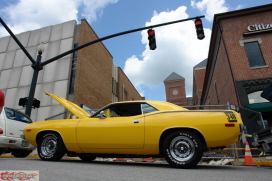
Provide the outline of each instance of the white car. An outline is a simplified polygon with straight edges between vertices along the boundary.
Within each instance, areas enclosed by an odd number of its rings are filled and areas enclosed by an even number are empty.
[[[18,157],[26,157],[36,148],[33,146],[25,140],[21,138],[23,128],[28,124],[32,123],[32,121],[28,116],[21,112],[10,108],[4,107],[2,112],[0,115],[0,155],[3,153],[11,153],[13,156]]]

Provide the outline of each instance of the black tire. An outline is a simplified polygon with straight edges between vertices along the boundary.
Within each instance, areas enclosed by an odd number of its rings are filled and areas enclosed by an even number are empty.
[[[201,159],[203,154],[203,150],[202,145],[200,140],[196,135],[191,132],[187,131],[177,131],[172,133],[167,136],[163,143],[163,147],[162,148],[163,154],[167,162],[172,166],[176,168],[191,168],[197,165]]]
[[[83,161],[90,162],[96,159],[97,158],[93,156],[83,155],[84,156],[79,156],[79,158]]]
[[[13,150],[12,153],[13,156],[19,158],[24,158],[28,156],[32,151],[33,150]]]
[[[48,161],[57,161],[61,159],[64,155],[66,151],[62,138],[56,133],[47,133],[43,135],[38,142],[38,147],[37,149],[39,157],[43,160]]]

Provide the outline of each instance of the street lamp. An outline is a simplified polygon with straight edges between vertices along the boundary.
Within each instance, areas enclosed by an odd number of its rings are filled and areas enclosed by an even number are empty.
[[[45,48],[43,45],[43,42],[40,43],[42,44],[39,44],[37,48],[38,52],[38,54],[42,54],[44,52]]]
[[[26,108],[25,113],[26,114],[30,117],[31,116],[31,112],[33,103],[34,97],[37,81],[39,71],[43,69],[43,66],[41,64],[41,60],[42,56],[41,56],[45,49],[43,45],[43,43],[42,43],[38,45],[37,49],[38,53],[36,61],[33,63],[31,67],[34,69],[32,80],[29,93],[27,104]]]

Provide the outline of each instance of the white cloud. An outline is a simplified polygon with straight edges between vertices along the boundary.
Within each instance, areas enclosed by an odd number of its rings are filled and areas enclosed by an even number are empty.
[[[71,20],[78,20],[79,17],[78,12],[78,8],[82,8],[82,15],[87,15],[85,17],[88,21],[90,23],[96,19],[96,13],[102,12],[103,8],[110,4],[118,2],[118,0],[91,0],[93,1],[85,0],[20,0],[13,4],[10,4],[4,8],[0,9],[0,15],[5,22],[15,35],[25,31],[37,29],[42,27],[56,24]],[[8,35],[7,31],[2,27],[0,29],[0,37]]]
[[[203,13],[205,14],[205,18],[210,21],[213,21],[214,14],[222,13],[225,12],[226,12],[230,9],[226,6],[225,1],[226,0],[204,0],[197,2],[196,0],[192,0],[191,2],[191,6],[198,9]]]
[[[119,1],[117,0],[86,0],[82,0],[83,4],[83,13],[81,15],[85,17],[90,22],[95,21],[97,19],[97,15],[100,16],[103,14],[103,10],[107,5],[116,3]]]
[[[155,88],[163,84],[163,82],[173,71],[184,77],[186,82],[186,89],[187,95],[191,95],[193,79],[192,80],[193,66],[194,66],[206,58],[207,58],[211,31],[208,29],[204,29],[206,38],[203,40],[198,40],[196,34],[195,27],[193,21],[186,21],[179,23],[156,28],[155,29],[157,49],[153,51],[149,49],[147,34],[146,30],[142,31],[142,43],[146,44],[146,48],[142,53],[142,57],[139,58],[134,55],[127,59],[125,64],[124,71],[134,85],[138,88],[144,85],[151,88]],[[182,6],[174,11],[158,13],[154,11],[154,15],[151,19],[151,21],[146,23],[147,26],[188,18],[185,6]]]
[[[3,19],[12,31],[16,34],[24,31],[36,29],[46,26],[63,22],[74,19],[77,19],[77,14],[78,12],[76,8],[76,1],[72,0],[57,0],[59,1],[51,0],[21,0],[14,4],[9,5],[0,11],[1,15],[5,18]]]
[[[245,6],[240,4],[235,8],[235,10],[239,10],[245,8]]]

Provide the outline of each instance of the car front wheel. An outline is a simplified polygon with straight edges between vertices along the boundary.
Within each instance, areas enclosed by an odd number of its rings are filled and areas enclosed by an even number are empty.
[[[193,167],[198,164],[198,163],[201,159],[203,154],[203,150],[200,139],[194,134],[192,132],[186,131],[177,131],[172,133],[167,136],[163,143],[163,153],[165,158],[170,165],[177,168],[189,168]]]
[[[38,143],[38,153],[39,157],[43,160],[50,161],[57,161],[61,159],[64,155],[66,150],[63,142],[61,137],[56,133],[45,133],[40,139]]]

